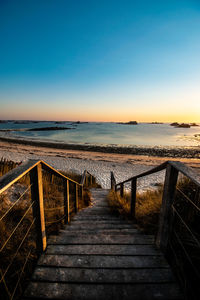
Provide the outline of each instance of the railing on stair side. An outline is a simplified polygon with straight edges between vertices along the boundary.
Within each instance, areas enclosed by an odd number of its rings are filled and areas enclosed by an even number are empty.
[[[172,263],[176,265],[176,271],[178,270],[178,276],[185,290],[185,293],[190,295],[191,299],[196,299],[196,294],[199,294],[200,266],[200,197],[200,174],[193,169],[178,161],[167,161],[162,164],[150,170],[137,175],[118,183],[117,184],[113,172],[111,172],[111,189],[120,193],[121,198],[124,196],[125,186],[127,183],[131,184],[130,190],[131,212],[132,217],[136,218],[137,186],[137,179],[162,171],[166,169],[163,191],[162,201],[159,221],[158,230],[156,237],[156,245],[162,250]],[[188,190],[182,190],[180,183],[183,178],[186,178],[188,182]],[[195,296],[192,298],[192,292]]]
[[[1,236],[0,247],[0,256],[5,258],[5,264],[0,267],[0,293],[6,299],[13,300],[18,294],[18,290],[22,280],[24,271],[27,263],[33,254],[30,252],[26,253],[25,261],[21,269],[16,271],[17,277],[10,283],[12,266],[18,258],[20,251],[24,251],[23,247],[33,227],[35,227],[35,233],[31,236],[35,238],[33,249],[38,256],[47,248],[47,239],[46,228],[49,224],[62,223],[66,224],[70,222],[70,212],[74,206],[75,214],[79,208],[79,199],[83,197],[83,189],[95,182],[95,178],[89,172],[85,170],[81,178],[80,183],[64,175],[43,161],[29,160],[8,172],[0,178],[0,197],[7,200],[8,206],[6,210],[3,200],[1,201],[0,216],[0,235],[3,235],[7,231],[1,232],[1,224],[8,224],[8,230],[11,233],[7,236]],[[45,208],[44,197],[44,177],[48,179],[49,188],[58,185],[58,179],[61,186],[62,195],[61,200],[63,203],[57,207],[52,203],[51,207]],[[12,213],[17,214],[15,210],[19,204],[23,206],[24,201],[23,215],[17,216],[15,226],[10,229],[9,218]],[[51,220],[47,222],[45,213],[57,211],[63,211],[61,216],[55,220]],[[20,183],[23,183],[17,187],[24,190],[20,193],[14,189],[14,193],[17,199],[10,201],[13,186]],[[20,238],[19,244],[16,246],[15,235],[20,229],[23,234]],[[14,252],[11,261],[6,261],[6,254],[9,252]],[[21,227],[24,222],[28,224],[26,231]],[[28,200],[30,205],[27,207]],[[48,194],[45,196],[48,198]],[[5,279],[8,277],[8,281]]]

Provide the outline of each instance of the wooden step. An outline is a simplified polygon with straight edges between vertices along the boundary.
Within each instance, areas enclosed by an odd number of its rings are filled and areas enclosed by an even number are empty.
[[[41,282],[31,282],[26,291],[23,299],[57,299],[64,300],[68,299],[73,300],[95,300],[99,299],[114,300],[112,299],[119,300],[131,299],[138,300],[154,300],[159,299],[163,300],[182,299],[177,284],[173,283],[168,283],[140,284],[91,284],[69,284],[63,283]]]
[[[113,220],[111,219],[106,220],[100,219],[96,220],[92,219],[94,220],[87,219],[89,220],[82,220],[76,219],[71,222],[72,225],[88,225],[86,224],[91,225],[92,223],[95,227],[96,223],[98,226],[99,224],[106,225],[111,224],[116,225],[114,224],[119,225],[117,224],[122,225],[127,225],[127,224],[132,226],[136,225],[135,224],[129,221],[122,220],[118,219]]]
[[[75,235],[80,233],[83,234],[113,234],[118,235],[123,233],[124,235],[129,234],[138,234],[139,232],[137,228],[125,229],[109,229],[93,228],[87,229],[83,228],[79,228],[79,230],[71,228],[71,229],[60,230],[61,233],[65,233],[70,235],[75,234]]]
[[[97,245],[89,245],[85,244],[87,245],[48,245],[46,252],[48,254],[70,254],[83,255],[81,254],[90,255],[161,255],[160,251],[159,251],[154,247],[151,245]]]
[[[32,278],[35,281],[59,282],[74,283],[106,283],[104,284],[113,283],[113,284],[118,283],[122,284],[125,283],[165,283],[174,282],[174,278],[170,269],[163,269],[159,268],[147,269],[140,268],[136,269],[98,269],[76,268],[65,268],[55,267],[53,268],[49,267],[41,266],[36,268]]]
[[[70,224],[74,223],[78,223],[77,224],[82,222],[83,223],[98,223],[96,222],[103,223],[108,223],[106,224],[112,223],[117,224],[115,223],[126,224],[130,224],[134,227],[138,225],[134,222],[129,222],[128,220],[118,219],[103,217],[98,217],[92,218],[88,217],[90,218],[82,218],[72,219],[70,222]]]
[[[120,223],[116,224],[110,223],[111,224],[105,223],[92,223],[94,222],[88,223],[84,223],[79,224],[74,222],[75,223],[72,223],[67,226],[66,225],[66,230],[78,230],[85,229],[89,230],[100,229],[134,229],[133,225]]]
[[[110,215],[106,216],[92,215],[90,215],[89,219],[87,215],[82,215],[82,217],[79,213],[73,217],[72,220],[72,221],[79,220],[84,220],[82,221],[89,220],[109,220],[107,221],[112,220],[118,220],[127,221],[122,217],[114,216]]]
[[[61,230],[59,236],[53,236],[48,239],[48,245],[46,251],[40,258],[30,283],[24,295],[22,300],[44,299],[59,300],[65,299],[74,300],[130,300],[149,300],[157,299],[174,300],[181,299],[181,294],[170,268],[163,255],[154,245],[154,237],[142,234],[137,228],[136,224],[114,214],[109,208],[106,199],[107,191],[92,189],[93,206],[79,212],[65,228]]]
[[[140,255],[138,256],[129,256],[123,255],[119,256],[111,255],[104,256],[100,255],[65,255],[61,254],[59,255],[43,254],[40,258],[38,262],[38,266],[64,267],[83,268],[124,268],[170,268],[163,256],[157,256],[159,255],[151,256]]]
[[[80,234],[69,236],[71,235],[67,235],[63,234],[58,236],[53,236],[48,239],[48,245],[53,244],[63,244],[61,245],[68,244],[80,244],[102,244],[100,245],[109,244],[121,244],[131,245],[136,244],[140,245],[147,244],[153,244],[154,242],[154,237],[152,236],[148,236],[137,234],[139,235],[111,235],[107,234],[95,235],[78,235]]]

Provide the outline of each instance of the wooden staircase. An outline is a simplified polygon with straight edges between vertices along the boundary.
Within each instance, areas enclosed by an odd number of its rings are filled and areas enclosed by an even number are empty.
[[[120,217],[113,215],[106,200],[107,190],[97,189],[92,189],[92,206],[81,211],[75,216],[70,225],[66,225],[65,229],[60,232],[59,236],[54,236],[49,239],[46,252],[41,256],[39,260],[31,281],[23,296],[23,299],[86,299],[84,300],[103,299],[107,300],[112,299],[181,299],[181,293],[170,268],[161,252],[155,247],[153,236],[141,234],[136,225]]]

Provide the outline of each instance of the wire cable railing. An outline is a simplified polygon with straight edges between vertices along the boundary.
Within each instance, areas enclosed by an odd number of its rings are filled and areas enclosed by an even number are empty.
[[[80,183],[68,177],[42,161],[37,161],[31,160],[22,164],[0,177],[0,197],[10,197],[9,193],[16,190],[15,197],[10,200],[8,207],[4,208],[0,210],[0,233],[1,237],[0,244],[0,255],[2,258],[0,268],[0,298],[11,300],[17,299],[20,294],[21,284],[23,289],[23,278],[27,273],[26,268],[31,269],[30,264],[47,248],[47,236],[49,227],[65,224],[70,222],[72,213],[76,213],[79,209],[79,202],[83,199],[85,187],[89,187],[96,179],[88,172],[84,170]],[[2,234],[1,230],[1,226],[6,229]],[[9,259],[6,257],[9,252]],[[18,265],[15,272],[15,265]],[[10,188],[13,187],[11,192]]]
[[[31,186],[30,184],[28,187],[20,196],[13,204],[14,205],[11,205],[9,209],[0,217],[0,221],[2,221],[5,216],[6,218],[6,216],[13,208],[22,198],[27,192],[28,191],[30,190]]]
[[[182,285],[185,291],[186,299],[197,299],[197,294],[199,298],[200,288],[198,283],[200,279],[200,222],[200,175],[193,169],[180,162],[168,161],[146,172],[139,174],[119,183],[116,182],[113,172],[111,172],[111,189],[118,193],[119,192],[122,198],[125,194],[125,184],[131,183],[130,200],[130,213],[134,219],[136,216],[137,190],[137,180],[141,178],[163,170],[166,170],[164,183],[160,216],[156,238],[156,244],[165,254],[172,265],[176,266],[176,274],[179,278]]]

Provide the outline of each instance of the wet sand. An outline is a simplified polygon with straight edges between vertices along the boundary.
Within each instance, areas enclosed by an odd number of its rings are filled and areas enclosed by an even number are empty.
[[[129,146],[127,145],[121,146],[113,144],[111,145],[104,145],[82,144],[74,144],[51,141],[36,140],[28,138],[16,137],[9,136],[9,138],[5,135],[0,137],[0,141],[5,142],[9,142],[22,145],[36,146],[42,148],[42,147],[47,148],[63,150],[71,150],[84,151],[106,153],[115,154],[113,153],[120,154],[124,154],[146,156],[156,156],[160,157],[181,158],[195,158],[200,159],[200,146],[184,147],[171,147],[169,146],[163,147],[154,146],[156,147],[136,146]]]

